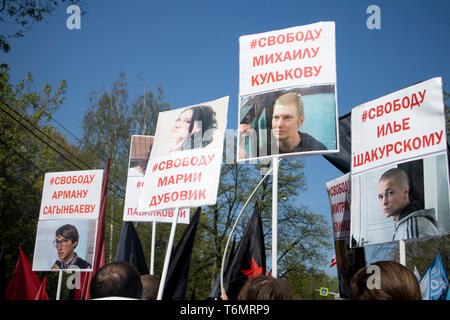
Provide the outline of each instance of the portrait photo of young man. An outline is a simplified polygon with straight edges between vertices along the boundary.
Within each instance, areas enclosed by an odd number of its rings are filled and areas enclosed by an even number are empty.
[[[88,269],[92,266],[86,261],[78,256],[75,250],[78,244],[79,236],[77,228],[73,225],[69,224],[65,224],[60,227],[56,230],[55,237],[53,244],[57,250],[58,258],[53,265],[51,269],[69,269],[74,267],[81,269]]]
[[[337,151],[337,138],[335,86],[331,85],[302,87],[280,90],[242,98],[240,110],[239,137],[238,159],[242,160],[247,159],[268,157],[274,155],[283,155],[317,153],[332,153]]]
[[[90,271],[92,267],[95,248],[97,225],[97,221],[93,219],[89,220],[79,219],[60,219],[58,220],[44,220],[38,222],[33,261],[33,271],[54,271],[76,269],[83,269],[83,271]]]
[[[351,247],[356,247],[386,243],[402,240],[422,240],[439,237],[449,233],[450,229],[450,199],[447,158],[446,154],[438,154],[385,166],[356,175],[352,176],[351,230]]]

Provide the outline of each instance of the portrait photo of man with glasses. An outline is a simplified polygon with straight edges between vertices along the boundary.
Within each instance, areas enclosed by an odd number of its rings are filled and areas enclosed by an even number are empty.
[[[58,261],[57,259],[51,268],[55,270],[62,269],[70,269],[77,268],[84,269],[88,269],[92,266],[88,262],[78,256],[75,250],[78,244],[79,238],[79,234],[77,228],[73,225],[69,224],[65,224],[58,228],[55,233],[55,240],[52,242],[57,251],[58,257]]]

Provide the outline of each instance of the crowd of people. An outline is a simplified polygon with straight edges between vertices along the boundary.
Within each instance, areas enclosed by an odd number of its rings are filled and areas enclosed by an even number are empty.
[[[414,273],[401,264],[391,261],[378,261],[358,271],[351,280],[352,296],[353,300],[422,300],[419,283]],[[156,300],[160,282],[157,277],[150,275],[140,275],[134,266],[126,262],[120,261],[108,264],[99,269],[91,281],[90,290],[91,299],[114,300],[136,299],[147,300]],[[247,281],[238,295],[238,300],[294,300],[294,293],[287,280],[264,275],[260,275]],[[226,292],[222,292],[221,299],[227,300]]]

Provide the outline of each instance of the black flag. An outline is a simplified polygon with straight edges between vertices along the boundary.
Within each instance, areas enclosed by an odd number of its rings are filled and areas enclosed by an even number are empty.
[[[329,154],[322,156],[326,159],[331,163],[338,169],[345,174],[345,173],[350,172],[351,162],[351,113],[347,113],[339,118],[339,153],[335,153]]]
[[[237,299],[240,291],[247,280],[265,274],[266,266],[266,261],[263,229],[259,206],[255,202],[254,212],[236,249],[224,276],[224,288],[229,299],[233,300]]]
[[[142,275],[148,274],[149,272],[142,246],[135,228],[134,229],[133,223],[128,221],[123,221],[122,227],[119,241],[115,257],[115,261],[123,261],[128,262],[135,266],[138,272]]]
[[[216,299],[220,297],[221,296],[220,283],[220,269],[219,272],[210,290],[209,294],[208,299]],[[235,249],[236,235],[233,240],[231,249],[229,250],[229,254],[225,262],[224,267],[224,278],[225,280],[225,276],[230,269],[230,261],[232,261],[234,254],[236,250]]]
[[[163,299],[182,300],[186,299],[186,293],[189,271],[191,256],[197,229],[200,218],[201,208],[199,207],[196,212],[190,223],[183,234],[182,237],[176,247],[172,252],[167,274],[165,287],[164,288]]]

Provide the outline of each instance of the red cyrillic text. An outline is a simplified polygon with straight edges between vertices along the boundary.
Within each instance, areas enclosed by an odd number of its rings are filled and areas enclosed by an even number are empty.
[[[63,191],[54,191],[53,195],[52,196],[52,200],[57,199],[72,199],[85,198],[88,192],[88,190],[67,190]]]
[[[291,32],[286,34],[281,34],[274,36],[262,37],[258,39],[257,43],[259,47],[263,47],[276,45],[280,45],[285,43],[300,42],[304,41],[305,43],[308,41],[314,41],[320,37],[322,30],[322,28],[318,29],[307,30],[306,32],[300,31],[295,33]]]
[[[293,69],[285,69],[284,71],[268,72],[261,74],[251,75],[251,85],[252,87],[261,85],[266,84],[272,82],[277,82],[294,79],[314,77],[318,77],[321,71],[322,67],[321,65],[319,66],[314,66],[300,67]]]
[[[390,114],[392,112],[396,112],[405,109],[411,109],[415,107],[420,107],[424,100],[426,93],[426,88],[421,92],[414,93],[410,96],[406,96],[400,99],[396,99],[392,101],[390,101],[383,105],[379,105],[375,107],[370,108],[368,112],[368,118],[372,120],[373,119],[380,117],[386,114]]]
[[[320,47],[307,48],[283,52],[280,52],[262,55],[253,57],[253,67],[261,66],[266,65],[285,62],[286,61],[300,60],[310,58],[315,58],[319,51]]]
[[[377,126],[377,138],[381,137],[379,136],[384,136],[402,131],[406,131],[410,129],[410,125],[409,122],[410,118],[405,118],[399,123],[396,122],[398,121],[388,122],[388,123]]]
[[[128,216],[138,216],[159,217],[165,217],[172,218],[174,215],[174,211],[173,209],[161,211],[143,212],[139,212],[138,213],[137,208],[128,208],[127,213]],[[178,217],[181,218],[186,218],[186,210],[184,209],[180,209],[179,212]]]
[[[62,185],[65,184],[88,184],[92,183],[95,177],[95,174],[90,175],[86,174],[87,175],[83,175],[77,176],[78,175],[70,176],[61,176],[63,177],[58,176],[54,178],[51,178],[50,184]]]
[[[350,207],[351,203],[350,201],[342,201],[331,205],[331,210],[333,215],[334,214],[341,213],[345,211],[350,211]]]
[[[158,179],[158,187],[161,187],[169,185],[178,184],[188,183],[199,182],[201,181],[202,173],[203,172],[199,172],[199,173],[180,174],[168,176],[163,177]]]
[[[45,206],[43,209],[43,214],[45,215],[50,214],[54,215],[62,214],[66,214],[87,213],[93,213],[96,205],[86,204],[85,205],[81,204],[82,205],[72,205],[50,206]]]
[[[206,189],[194,189],[196,190],[180,191],[175,191],[171,193],[166,193],[155,196],[152,196],[149,206],[150,208],[162,204],[170,202],[182,201],[189,200],[197,200],[206,199]]]
[[[343,193],[347,193],[350,189],[350,181],[345,181],[329,188],[328,191],[329,196],[334,196]]]
[[[210,164],[213,160],[215,156],[215,154],[209,154],[207,155],[203,155],[199,157],[197,156],[187,157],[174,159],[174,160],[170,159],[165,161],[161,161],[157,166],[157,169],[161,171],[173,168],[185,167],[190,166],[198,166],[196,167],[206,166]]]
[[[350,220],[346,220],[344,221],[334,222],[333,225],[333,229],[335,233],[338,233],[346,231],[350,231]]]
[[[444,131],[442,130],[439,132],[434,132],[424,136],[420,137],[411,138],[400,141],[393,143],[387,144],[353,156],[353,167],[356,167],[379,160],[383,159],[385,157],[389,157],[392,153],[399,154],[434,146],[440,144],[442,140]]]

